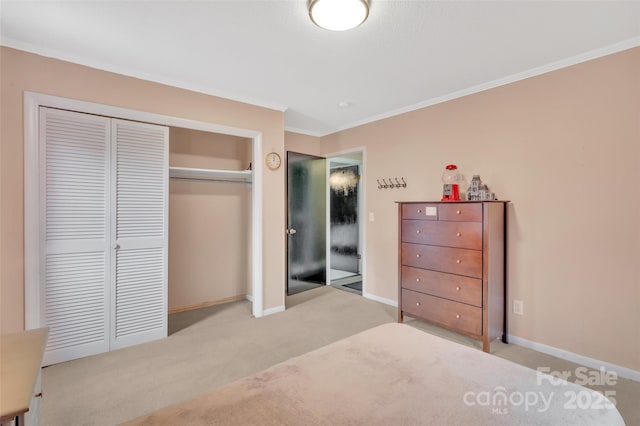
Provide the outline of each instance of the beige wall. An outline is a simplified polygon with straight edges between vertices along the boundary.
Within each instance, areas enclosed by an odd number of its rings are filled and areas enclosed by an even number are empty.
[[[367,211],[375,213],[375,222],[367,222],[367,292],[396,301],[397,295],[397,221],[395,200],[439,199],[443,165],[454,161],[466,175],[479,174],[502,199],[511,199],[509,233],[509,299],[523,299],[525,316],[509,315],[510,334],[640,371],[640,272],[637,261],[640,250],[640,87],[640,48],[635,49],[321,138],[321,152],[331,153],[365,145]],[[22,94],[26,90],[263,131],[264,151],[284,152],[283,114],[278,112],[2,48],[0,62],[1,79],[0,224],[0,282],[1,332],[15,331],[23,328],[23,139]],[[284,168],[264,172],[264,249],[265,309],[283,305],[284,259]],[[318,154],[318,138],[287,134],[287,149]],[[402,190],[377,190],[375,180],[387,176],[405,176],[409,186]]]
[[[291,132],[285,132],[285,150],[307,154],[320,156],[325,154],[320,138]]]
[[[322,138],[325,153],[366,145],[366,183],[367,211],[375,213],[375,222],[367,222],[367,254],[366,290],[375,295],[397,301],[397,213],[395,200],[436,200],[441,196],[441,174],[446,164],[455,162],[467,177],[478,173],[500,199],[512,200],[509,210],[509,302],[514,298],[524,300],[524,316],[509,314],[509,333],[533,341],[640,371],[640,138],[640,48],[623,52],[434,106],[355,128]],[[407,190],[377,190],[376,179],[388,176],[406,176]]]
[[[263,150],[283,153],[284,126],[282,112],[253,106],[103,71],[2,47],[0,51],[1,100],[0,123],[1,154],[0,175],[0,230],[1,234],[0,265],[0,332],[20,331],[24,326],[23,153],[23,91],[30,91],[207,122],[260,131],[263,136]],[[266,170],[263,175],[264,194],[269,194],[263,203],[263,219],[264,309],[284,306],[284,169],[275,172]]]
[[[170,311],[215,302],[246,295],[250,284],[250,246],[251,190],[249,185],[208,181],[171,180],[169,187],[169,225],[168,304]],[[230,136],[171,127],[170,136],[169,162],[170,166],[230,170],[245,170],[251,160],[251,140]]]

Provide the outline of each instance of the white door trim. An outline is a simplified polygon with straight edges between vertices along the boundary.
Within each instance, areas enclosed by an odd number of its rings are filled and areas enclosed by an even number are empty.
[[[262,168],[262,133],[258,131],[181,118],[55,96],[32,92],[24,92],[24,222],[25,296],[25,329],[42,327],[42,303],[40,295],[40,236],[39,229],[42,218],[39,209],[39,189],[41,176],[39,170],[39,107],[50,107],[123,119],[223,134],[252,139],[252,162],[253,168],[252,191],[252,291],[253,305],[252,312],[255,317],[264,316],[263,299],[263,287],[262,200],[263,189]]]

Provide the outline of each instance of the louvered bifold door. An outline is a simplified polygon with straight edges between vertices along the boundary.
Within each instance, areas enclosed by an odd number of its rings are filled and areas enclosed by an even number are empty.
[[[44,359],[44,366],[102,352],[109,351],[108,314],[110,267],[109,232],[110,132],[110,120],[107,118],[47,108],[40,108],[40,183],[41,241],[40,248],[41,314],[43,325],[50,328]]]
[[[112,273],[115,278],[115,286],[111,297],[112,303],[111,348],[115,349],[167,336],[167,297],[168,203],[168,128],[159,126],[113,119],[112,126],[114,144],[112,148],[112,169],[115,179],[112,183],[112,240],[114,247],[112,258]]]

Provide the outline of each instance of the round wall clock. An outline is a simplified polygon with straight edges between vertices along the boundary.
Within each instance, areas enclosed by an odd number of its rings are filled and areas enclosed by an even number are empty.
[[[265,159],[267,167],[272,170],[276,170],[280,167],[281,163],[281,158],[279,154],[275,152],[271,152],[267,154]]]

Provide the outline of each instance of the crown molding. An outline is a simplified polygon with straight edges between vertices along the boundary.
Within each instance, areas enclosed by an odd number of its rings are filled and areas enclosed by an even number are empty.
[[[386,112],[347,124],[334,129],[329,132],[320,134],[320,137],[346,130],[427,107],[498,87],[537,76],[571,66],[630,49],[640,46],[640,37],[635,37],[617,43],[567,58],[522,72],[454,92],[438,97],[430,99],[398,109]]]
[[[308,136],[317,137],[321,137],[335,132],[326,133],[316,132],[308,130],[302,129],[297,128],[289,126],[285,126],[285,128],[284,128],[286,132],[294,133]]]
[[[108,63],[90,60],[83,57],[67,53],[57,50],[34,45],[3,36],[0,41],[0,45],[35,54],[84,66],[91,68],[165,85],[242,103],[277,111],[284,112],[289,108],[284,105],[222,91],[215,91],[201,85],[197,85],[178,80],[168,78],[155,74],[142,72],[122,67],[115,66]]]
[[[438,104],[498,87],[585,62],[640,46],[640,37],[634,37],[620,42],[554,62],[522,72],[467,88],[401,108],[375,115],[325,131],[318,131],[303,129],[285,125],[285,131],[319,138],[374,122]],[[168,79],[157,75],[116,67],[110,64],[100,63],[55,50],[45,48],[3,37],[0,44],[9,47],[97,69],[196,92],[273,110],[284,112],[289,108],[284,105],[264,101],[220,91],[213,91],[208,88],[176,80]]]

